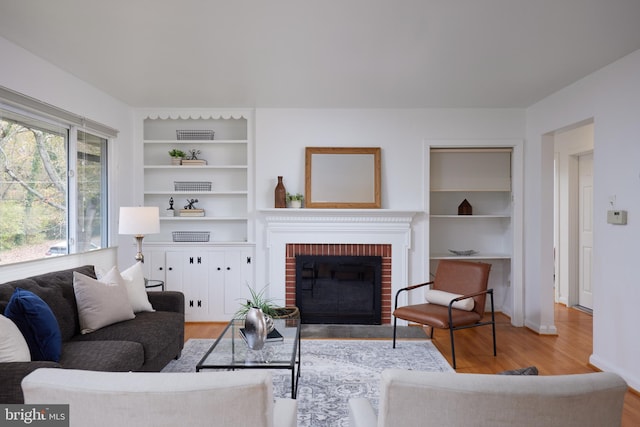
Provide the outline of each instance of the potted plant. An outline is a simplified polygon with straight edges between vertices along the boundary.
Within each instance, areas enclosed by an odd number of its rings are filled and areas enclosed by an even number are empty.
[[[301,193],[292,194],[287,192],[286,195],[286,200],[288,207],[293,208],[301,208],[304,197]]]
[[[299,316],[299,311],[297,307],[282,307],[275,304],[273,299],[265,296],[266,286],[259,291],[249,286],[250,298],[245,300],[244,301],[236,312],[234,318],[244,319],[251,308],[254,307],[260,308],[265,315],[267,323],[271,323],[271,330],[273,327],[273,321],[269,322],[269,319],[278,318],[293,318]]]
[[[266,287],[258,291],[250,286],[248,286],[250,294],[250,298],[246,300],[236,312],[234,318],[244,318],[251,307],[260,308],[265,315],[274,316],[277,314],[275,305],[272,298],[267,298],[265,295]]]
[[[172,161],[172,165],[180,165],[182,160],[186,155],[187,154],[183,151],[178,149],[173,149],[169,151],[169,155],[170,155]]]

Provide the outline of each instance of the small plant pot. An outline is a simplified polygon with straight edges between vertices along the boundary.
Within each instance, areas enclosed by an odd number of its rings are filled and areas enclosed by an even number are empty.
[[[176,158],[172,157],[171,160],[171,165],[181,165],[182,158]]]
[[[298,200],[291,200],[289,203],[289,208],[295,208],[293,209],[301,208],[302,204],[302,201]]]

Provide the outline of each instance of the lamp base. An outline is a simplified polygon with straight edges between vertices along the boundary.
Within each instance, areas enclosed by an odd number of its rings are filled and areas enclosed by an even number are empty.
[[[136,235],[135,237],[137,244],[137,253],[135,257],[136,262],[140,262],[144,263],[144,256],[142,252],[142,243],[144,236],[145,235]]]

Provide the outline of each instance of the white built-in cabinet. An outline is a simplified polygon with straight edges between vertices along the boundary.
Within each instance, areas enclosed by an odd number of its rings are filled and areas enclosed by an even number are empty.
[[[185,297],[185,315],[187,321],[222,321],[229,320],[237,310],[247,294],[247,286],[252,285],[254,274],[253,265],[254,249],[253,245],[221,245],[214,247],[182,247],[178,248],[164,247],[155,247],[145,252],[145,262],[148,278],[165,281],[165,289],[182,292]]]
[[[427,178],[428,193],[426,207],[429,217],[428,236],[429,270],[431,274],[435,273],[439,259],[454,259],[492,263],[489,285],[494,291],[496,309],[512,316],[512,323],[520,324],[522,314],[522,280],[521,261],[522,197],[518,190],[522,175],[522,142],[518,140],[500,141],[482,140],[446,141],[430,141],[426,148],[429,171]],[[473,215],[458,215],[458,207],[466,199],[471,206]],[[450,251],[474,251],[473,255],[456,255]]]
[[[252,112],[248,110],[175,110],[154,109],[138,111],[138,133],[142,140],[143,206],[158,206],[160,210],[160,233],[145,236],[145,268],[148,279],[165,281],[165,289],[184,292],[185,298],[186,321],[222,321],[230,319],[238,308],[242,298],[247,292],[247,286],[254,283],[253,258],[255,253],[252,223],[249,219],[253,211],[252,200]],[[198,150],[197,158],[207,162],[203,165],[173,165],[168,152],[173,149],[184,151]],[[197,199],[196,207],[204,210],[204,216],[181,217],[177,213],[192,199]],[[177,131],[213,131],[213,139],[178,137]],[[174,241],[175,233],[195,233],[194,241]],[[169,201],[172,197],[175,216],[168,215]]]

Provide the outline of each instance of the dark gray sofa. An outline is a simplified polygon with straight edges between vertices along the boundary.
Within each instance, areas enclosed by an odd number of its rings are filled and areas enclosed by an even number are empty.
[[[54,314],[60,327],[62,338],[62,352],[60,362],[39,361],[0,363],[0,403],[23,403],[21,384],[22,379],[35,369],[42,367],[53,367],[102,371],[159,371],[171,360],[179,356],[184,344],[184,297],[182,293],[169,291],[155,292],[148,292],[149,300],[156,312],[137,312],[134,319],[116,323],[85,335],[80,334],[79,318],[73,286],[73,271],[95,278],[94,266],[84,266],[76,268],[58,271],[0,284],[0,313],[3,313],[16,286],[32,292],[47,302]]]

